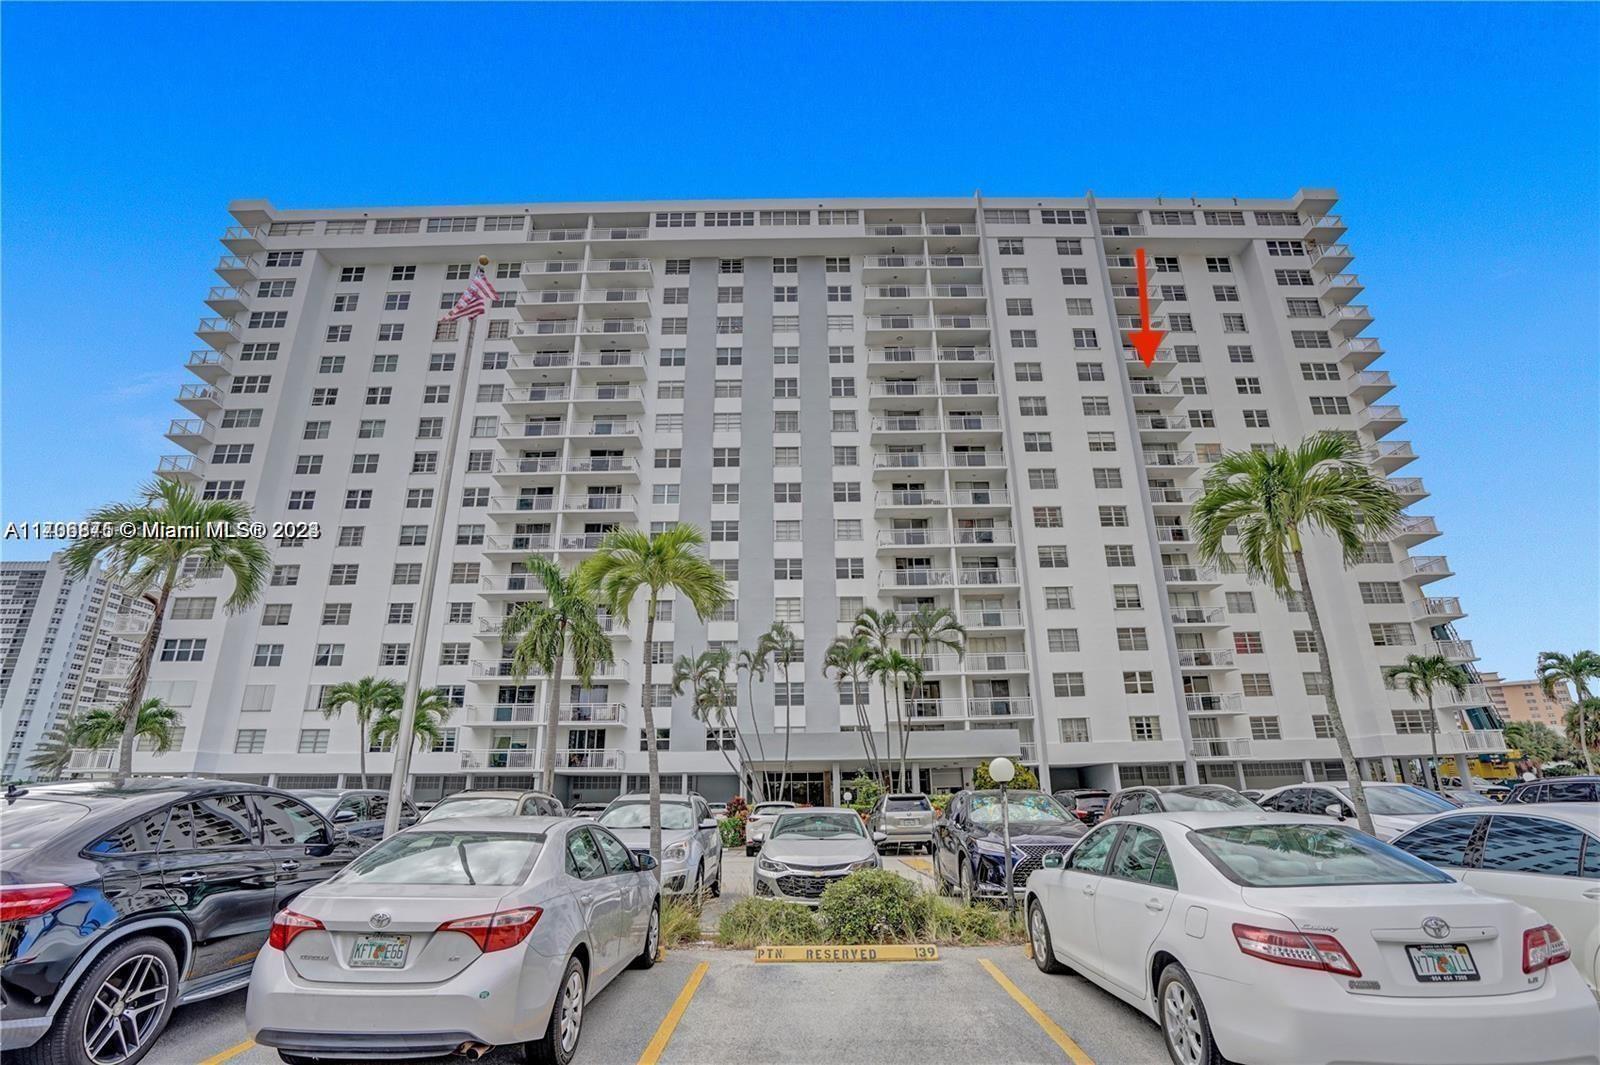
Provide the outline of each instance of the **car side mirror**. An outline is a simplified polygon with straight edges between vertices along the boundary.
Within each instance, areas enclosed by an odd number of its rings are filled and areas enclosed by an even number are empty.
[[[879,844],[886,842],[888,839],[887,833],[880,831],[874,831],[871,835],[873,842]]]
[[[642,854],[637,856],[639,870],[644,871],[649,871],[655,869],[658,863],[655,857],[649,854]]]
[[[700,828],[713,830],[718,828],[718,822],[713,818],[708,817],[700,822]]]
[[[1063,855],[1057,852],[1049,852],[1044,855],[1042,861],[1042,867],[1052,869],[1059,869],[1063,867],[1064,863],[1064,859]]]
[[[349,808],[346,808],[336,811],[333,820],[335,824],[351,822],[357,820],[356,814],[354,810]]]
[[[1322,812],[1327,816],[1336,818],[1341,822],[1346,819],[1342,805],[1338,803],[1333,803],[1326,806]]]

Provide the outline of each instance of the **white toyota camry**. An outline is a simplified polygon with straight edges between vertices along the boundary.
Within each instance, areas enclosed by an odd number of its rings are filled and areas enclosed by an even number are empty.
[[[1236,812],[1151,814],[1099,825],[1066,857],[1032,873],[1026,887],[1026,912],[1035,961],[1047,973],[1071,968],[1157,1021],[1176,1065],[1362,1063],[1477,1065],[1600,1062],[1600,1012],[1553,925],[1520,904],[1483,895],[1410,855],[1330,819]]]
[[[659,897],[651,859],[636,857],[605,828],[572,818],[464,818],[421,824],[385,840],[328,881],[301,894],[273,922],[268,946],[256,957],[246,1005],[247,1030],[256,1043],[276,1048],[285,1062],[438,1056],[462,1051],[475,1056],[496,1045],[526,1044],[528,1060],[566,1065],[576,1051],[586,1004],[626,967],[653,965],[659,938]]]

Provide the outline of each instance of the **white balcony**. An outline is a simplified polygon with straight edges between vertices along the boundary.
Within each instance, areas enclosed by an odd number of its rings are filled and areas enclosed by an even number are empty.
[[[513,354],[508,361],[508,371],[514,375],[525,373],[537,378],[548,378],[559,372],[568,370],[574,363],[574,355],[569,352],[537,352],[524,354]],[[564,379],[565,373],[560,373],[560,377]]]
[[[944,452],[875,452],[874,457],[874,468],[880,470],[908,470],[942,468],[945,464]]]
[[[1192,671],[1232,670],[1235,666],[1234,652],[1230,649],[1192,649],[1178,651],[1179,664],[1181,669]]]
[[[879,284],[865,286],[864,294],[866,299],[887,300],[928,299],[929,287],[919,284]]]
[[[590,236],[591,240],[597,242],[611,242],[643,240],[649,238],[649,231],[647,227],[639,226],[604,226],[596,225]]]
[[[201,418],[172,419],[165,434],[171,441],[193,452],[197,452],[204,447],[210,445],[214,439],[215,426]]]
[[[1389,537],[1392,542],[1409,548],[1441,535],[1434,518],[1430,516],[1415,516],[1403,515]]]
[[[1419,585],[1450,577],[1453,573],[1446,556],[1410,556],[1400,560],[1399,565],[1402,580]]]
[[[195,455],[190,454],[160,456],[155,473],[157,477],[164,479],[193,485],[204,479],[207,465]]]
[[[642,318],[619,318],[586,319],[582,324],[582,331],[585,335],[630,336],[642,337],[648,333],[649,320]]]
[[[950,530],[941,528],[929,528],[925,529],[900,529],[880,531],[877,536],[877,546],[884,548],[915,548],[935,546],[948,546],[951,542]]]
[[[211,317],[200,320],[195,332],[197,337],[218,351],[225,350],[227,346],[239,340],[241,331],[237,322],[229,318]]]
[[[1019,572],[1015,567],[964,567],[957,571],[959,585],[965,587],[979,587],[1013,585],[1019,583]]]
[[[572,398],[576,403],[610,405],[642,411],[644,402],[644,392],[638,385],[624,384],[602,384],[602,385],[578,387],[572,391]]]
[[[937,719],[958,719],[963,716],[964,708],[962,700],[953,698],[943,699],[922,699],[908,698],[902,703],[904,716],[910,721]]]
[[[575,770],[587,772],[600,770],[619,771],[625,766],[625,752],[620,749],[595,749],[585,750],[569,749],[557,751],[557,770]]]
[[[1023,651],[1005,651],[985,652],[969,651],[965,655],[945,654],[914,656],[926,673],[951,673],[964,671],[969,673],[1024,672],[1028,670],[1028,654]]]
[[[1384,354],[1384,349],[1378,338],[1354,337],[1338,342],[1334,349],[1339,361],[1352,371],[1362,370]]]
[[[581,438],[620,438],[629,437],[636,438],[640,436],[639,422],[633,421],[598,417],[591,420],[577,422],[571,429],[570,435]]]
[[[510,555],[523,556],[534,553],[544,553],[550,551],[553,545],[553,536],[548,533],[523,533],[521,534],[486,536],[484,542],[485,553],[492,555]]]
[[[864,269],[879,270],[920,270],[928,265],[927,259],[921,255],[893,254],[889,255],[869,255],[864,257],[863,264]]]
[[[582,272],[585,265],[580,259],[537,259],[522,262],[519,275],[526,285],[537,280],[542,275],[558,275]]]
[[[1250,740],[1241,738],[1220,738],[1202,739],[1198,738],[1193,741],[1191,753],[1194,757],[1203,759],[1248,757],[1250,753]]]
[[[930,268],[941,269],[978,269],[982,267],[981,256],[975,253],[968,253],[958,254],[950,253],[933,255],[928,258],[928,264]]]
[[[1169,617],[1172,624],[1179,627],[1212,627],[1219,628],[1227,626],[1228,622],[1225,609],[1217,607],[1178,607],[1169,609]]]
[[[565,461],[565,472],[573,474],[614,474],[621,475],[622,479],[638,480],[639,468],[636,459],[620,456],[575,457]]]
[[[634,380],[640,379],[644,376],[645,360],[643,353],[632,351],[599,351],[580,353],[577,359],[577,365],[580,371],[597,370]]]
[[[931,320],[927,315],[905,314],[885,314],[881,315],[868,315],[865,320],[866,328],[872,330],[896,332],[911,330],[927,330],[931,328]]]
[[[1454,663],[1463,663],[1477,661],[1477,657],[1471,640],[1445,640],[1423,642],[1421,652],[1425,655],[1438,655]]]
[[[546,243],[546,242],[563,243],[581,242],[588,239],[588,234],[586,228],[566,227],[541,230],[534,230],[528,233],[528,241]]]
[[[1497,753],[1507,751],[1507,746],[1503,731],[1499,730],[1476,730],[1458,733],[1463,751],[1470,753]]]
[[[1165,450],[1154,450],[1146,449],[1141,453],[1146,467],[1179,470],[1191,470],[1199,467],[1195,453],[1191,451]]]
[[[464,770],[530,770],[537,769],[541,763],[536,750],[531,748],[521,749],[500,749],[466,750],[460,751],[460,767]]]
[[[545,720],[545,704],[542,700],[537,703],[504,704],[489,706],[468,706],[451,719],[451,724],[461,724],[473,727],[510,726],[525,726],[542,725]]]
[[[566,423],[561,421],[552,421],[537,420],[525,422],[500,422],[498,438],[502,441],[523,441],[535,439],[546,439],[564,436],[566,432]]]
[[[1156,538],[1159,543],[1166,544],[1189,544],[1194,542],[1194,533],[1189,527],[1178,525],[1157,525],[1156,530]]]
[[[1244,707],[1241,693],[1188,693],[1184,695],[1184,708],[1190,715],[1215,715],[1244,713]]]
[[[1191,430],[1187,416],[1148,412],[1136,413],[1135,419],[1138,430],[1146,439],[1161,439],[1168,436],[1184,436]]]
[[[976,225],[972,223],[942,222],[929,222],[926,227],[928,237],[973,236],[979,232]]]
[[[954,530],[953,543],[958,546],[969,547],[1009,546],[1015,544],[1015,530],[1009,526],[993,526],[991,527],[976,527],[958,528]]]
[[[1425,487],[1422,479],[1417,477],[1408,477],[1404,478],[1387,478],[1386,482],[1393,491],[1400,497],[1406,506],[1426,498],[1429,494]]]
[[[1116,223],[1112,224],[1101,224],[1100,229],[1101,237],[1124,237],[1141,236],[1146,233],[1145,227],[1139,224],[1125,223]]]
[[[1353,395],[1369,403],[1380,398],[1392,390],[1394,386],[1390,374],[1386,371],[1365,370],[1352,373],[1349,379]]]
[[[1409,441],[1381,441],[1363,452],[1363,457],[1369,465],[1386,473],[1390,473],[1416,460],[1417,456]]]
[[[1399,406],[1386,404],[1368,406],[1357,413],[1358,422],[1361,428],[1380,437],[1405,424],[1406,420]]]
[[[992,469],[1005,467],[1005,453],[1000,450],[952,450],[946,454],[947,463],[952,469]]]
[[[996,609],[994,610],[965,610],[961,615],[961,624],[970,629],[1020,628],[1023,624],[1023,617],[1021,609]]]
[[[879,586],[885,588],[950,587],[954,582],[954,573],[951,569],[919,568],[911,569],[885,570],[879,573]]]
[[[576,335],[578,324],[576,318],[553,318],[512,323],[512,339],[544,338]]]
[[[866,235],[876,237],[896,237],[923,236],[923,227],[917,223],[870,223],[865,226]]]
[[[612,725],[626,723],[628,711],[626,704],[618,702],[609,703],[562,703],[558,708],[558,720],[564,724],[589,724]]]
[[[1018,697],[967,699],[966,711],[970,718],[1029,717],[1033,714],[1033,702],[1031,697]]]
[[[1002,427],[1001,419],[997,416],[960,414],[954,414],[946,416],[944,429],[952,433],[999,433]]]
[[[249,256],[228,255],[220,258],[215,268],[216,273],[231,285],[246,285],[256,280],[260,269],[260,264],[257,259]]]
[[[1143,378],[1131,378],[1129,384],[1129,389],[1135,400],[1146,406],[1160,406],[1168,408],[1174,407],[1184,399],[1177,382],[1169,381],[1159,381]]]
[[[952,364],[975,363],[985,364],[994,362],[993,350],[987,347],[970,345],[951,345],[947,344],[938,348],[938,359],[940,363]]]
[[[1335,306],[1346,304],[1363,291],[1364,286],[1357,275],[1348,273],[1340,273],[1326,278],[1318,290],[1318,295]]]
[[[1351,304],[1329,309],[1325,316],[1329,323],[1331,331],[1340,336],[1353,337],[1372,324],[1373,317],[1368,306]]]
[[[1005,489],[958,489],[951,492],[951,506],[957,508],[980,509],[998,509],[1009,510],[1011,503],[1011,493]]]
[[[263,250],[263,241],[265,234],[265,227],[250,227],[236,226],[227,228],[221,238],[221,242],[236,256],[251,256]]]
[[[118,763],[119,750],[113,749],[100,749],[74,748],[70,754],[67,769],[72,774],[109,772],[115,769]]]
[[[941,428],[940,420],[936,417],[908,416],[875,417],[871,421],[871,431],[875,433],[938,433]]]
[[[875,494],[875,506],[882,508],[938,508],[947,505],[948,499],[946,493],[941,490],[919,490],[884,491]]]
[[[650,260],[645,258],[593,256],[582,268],[589,276],[592,284],[595,280],[594,275],[606,275],[607,279],[613,274],[623,284],[647,281],[652,269]]]
[[[1214,566],[1168,565],[1163,567],[1163,576],[1166,583],[1180,585],[1216,585],[1221,583],[1218,569]]]
[[[1343,272],[1355,258],[1348,247],[1342,244],[1332,244],[1324,247],[1312,248],[1307,251],[1312,264],[1319,272],[1327,275],[1333,275]]]
[[[215,286],[209,289],[205,302],[214,312],[225,317],[231,317],[248,308],[250,304],[250,298],[247,292],[237,286]]]
[[[491,496],[489,508],[492,514],[501,515],[552,513],[556,510],[556,498],[552,493],[520,496]]]
[[[1430,624],[1437,624],[1443,621],[1453,621],[1466,616],[1458,597],[1426,597],[1413,601],[1409,605],[1410,613],[1413,620]]]
[[[223,401],[222,393],[218,389],[204,385],[182,385],[176,398],[176,402],[196,415],[203,416],[222,407]]]
[[[868,349],[867,357],[869,366],[899,366],[931,363],[934,358],[933,348],[924,347],[895,347],[885,348],[880,347]]]
[[[990,320],[986,315],[978,314],[941,314],[935,316],[935,328],[942,330],[978,330],[987,331],[990,326]]]
[[[558,409],[564,407],[571,397],[571,392],[566,385],[538,385],[526,387],[512,387],[504,390],[503,401],[508,407],[550,405]]]
[[[1190,507],[1199,497],[1201,490],[1197,489],[1157,486],[1149,488],[1149,498],[1154,506],[1163,508],[1168,507]]]
[[[560,510],[572,512],[631,512],[637,509],[636,498],[630,494],[610,494],[595,493],[591,494],[574,494],[563,497]]]
[[[972,283],[942,283],[933,285],[932,291],[934,299],[981,299],[986,298],[986,290],[982,284]]]
[[[234,373],[234,364],[232,357],[219,351],[208,349],[200,349],[191,351],[185,368],[213,386]]]
[[[942,383],[940,395],[947,397],[997,396],[997,383],[991,379],[957,379],[945,378]]]

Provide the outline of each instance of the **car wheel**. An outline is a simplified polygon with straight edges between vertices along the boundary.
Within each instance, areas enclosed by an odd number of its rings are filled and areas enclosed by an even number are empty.
[[[964,859],[958,859],[959,895],[964,906],[972,906],[975,902],[975,892],[969,862]]]
[[[1066,973],[1070,970],[1055,957],[1046,917],[1041,904],[1037,898],[1030,900],[1028,911],[1028,929],[1030,942],[1036,966],[1043,972],[1050,974]]]
[[[697,867],[696,873],[692,888],[691,903],[697,909],[702,905],[705,898],[704,871],[704,865],[703,860]]]
[[[1204,1006],[1190,977],[1181,965],[1174,962],[1162,971],[1158,983],[1159,1019],[1169,1054],[1175,1065],[1223,1065],[1224,1059],[1217,1049]]]
[[[172,948],[154,937],[137,937],[116,944],[95,961],[76,986],[45,1037],[32,1046],[6,1055],[19,1065],[133,1065],[147,1055],[167,1025],[177,999],[178,967]]]
[[[586,990],[583,965],[574,957],[568,960],[557,990],[546,1032],[543,1038],[525,1045],[525,1058],[528,1065],[569,1065],[575,1055],[580,1035]]]
[[[934,849],[931,853],[932,874],[936,892],[939,896],[946,897],[952,896],[954,892],[950,885],[945,880],[940,863],[938,850]]]
[[[660,942],[660,905],[659,900],[654,904],[650,915],[648,928],[643,949],[630,966],[635,969],[649,969],[656,963]]]
[[[746,857],[754,857],[757,852],[757,848],[747,845],[745,848],[745,853]]]

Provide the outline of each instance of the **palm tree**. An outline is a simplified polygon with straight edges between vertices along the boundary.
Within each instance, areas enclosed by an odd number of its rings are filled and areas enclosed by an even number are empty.
[[[770,654],[759,638],[754,649],[739,649],[735,661],[735,671],[745,673],[750,718],[756,742],[757,753],[762,767],[761,772],[751,772],[754,801],[758,803],[765,799],[765,762],[764,743],[755,711],[754,686],[756,681],[765,679],[766,672],[770,665]]]
[[[639,591],[646,591],[645,651],[641,701],[645,732],[649,782],[650,850],[657,862],[656,875],[659,881],[661,853],[661,814],[659,756],[651,693],[653,636],[662,592],[675,591],[702,620],[723,605],[730,595],[725,580],[700,551],[706,537],[692,524],[678,524],[659,533],[646,534],[635,529],[617,529],[605,535],[595,554],[578,569],[579,586],[592,592],[618,617],[626,617]]]
[[[1332,730],[1344,766],[1359,827],[1370,835],[1374,830],[1358,766],[1339,709],[1328,649],[1304,556],[1303,536],[1317,531],[1332,537],[1347,568],[1363,557],[1367,539],[1384,540],[1398,523],[1402,502],[1387,482],[1362,463],[1360,444],[1341,434],[1321,433],[1301,441],[1295,448],[1227,453],[1212,469],[1192,513],[1200,558],[1220,564],[1225,557],[1224,538],[1234,529],[1247,575],[1285,597],[1295,590],[1290,571],[1298,576],[1298,591],[1316,642],[1322,688]]]
[[[1545,724],[1523,721],[1510,721],[1505,724],[1504,736],[1507,747],[1518,751],[1522,761],[1528,762],[1537,770],[1545,763],[1558,759],[1565,744],[1562,736]]]
[[[897,786],[903,790],[910,790],[906,754],[907,747],[905,738],[906,724],[903,714],[903,689],[907,682],[920,684],[923,674],[923,667],[918,660],[907,656],[895,647],[885,651],[875,653],[869,662],[868,669],[883,682],[886,692],[892,686],[894,692],[895,718],[901,734],[900,751],[897,779]]]
[[[964,658],[967,633],[965,627],[958,622],[955,613],[948,607],[931,608],[923,606],[902,627],[903,640],[913,658],[921,664],[923,658],[931,653],[936,654],[942,649],[953,651],[958,659]],[[903,766],[907,757],[908,732],[901,731],[901,761]],[[920,700],[925,694],[920,676],[917,683],[916,698]]]
[[[590,688],[595,670],[614,661],[611,640],[600,621],[592,591],[582,587],[574,574],[568,574],[551,561],[534,555],[525,562],[528,572],[539,579],[545,590],[544,601],[520,603],[503,624],[502,636],[505,641],[517,641],[512,655],[512,671],[520,681],[536,668],[546,675],[549,687],[542,757],[542,786],[553,792],[560,696],[565,660],[570,654],[578,679],[584,688]]]
[[[865,641],[871,649],[870,658],[885,654],[894,648],[896,635],[900,627],[900,619],[894,611],[880,611],[875,608],[866,608],[857,615],[852,626],[852,635]],[[893,746],[888,734],[889,687],[887,677],[870,669],[869,664],[868,674],[878,676],[885,706],[887,756],[893,758]]]
[[[438,746],[444,739],[444,726],[454,712],[455,707],[441,690],[436,688],[420,691],[414,713],[414,741],[418,748]],[[396,742],[401,730],[400,705],[381,707],[371,726],[368,741],[381,747]]]
[[[369,675],[352,682],[344,682],[328,688],[324,694],[322,713],[326,719],[339,717],[346,706],[353,706],[358,727],[359,740],[358,745],[360,787],[365,789],[367,785],[366,760],[370,728],[375,716],[382,711],[396,710],[403,704],[404,688],[399,682],[389,679],[380,679]]]
[[[1472,677],[1460,666],[1452,663],[1440,655],[1421,656],[1413,654],[1407,656],[1402,664],[1385,668],[1384,677],[1391,686],[1401,686],[1414,699],[1425,699],[1428,707],[1428,729],[1431,747],[1432,787],[1439,791],[1438,744],[1438,724],[1434,703],[1434,691],[1441,686],[1458,698],[1464,696]]]
[[[1600,697],[1587,697],[1568,709],[1564,716],[1564,726],[1567,740],[1582,749],[1586,766],[1591,765],[1591,738],[1600,735]]]
[[[790,768],[790,733],[792,717],[792,690],[789,685],[790,668],[795,662],[803,659],[803,646],[785,622],[773,622],[769,630],[758,640],[758,646],[762,646],[782,675],[785,694],[785,725],[783,769],[780,779],[780,796],[786,795],[789,784]]]
[[[862,636],[837,637],[829,645],[824,656],[824,671],[835,675],[841,684],[849,682],[851,697],[863,743],[867,774],[875,780],[880,778],[880,769],[869,716],[861,697],[870,689],[867,681],[868,665],[874,650]]]
[[[1581,650],[1570,655],[1548,651],[1540,652],[1537,662],[1537,677],[1546,696],[1554,698],[1558,686],[1571,685],[1574,692],[1574,703],[1581,703],[1589,698],[1588,680],[1600,678],[1600,656],[1591,650]],[[1582,749],[1587,774],[1594,774],[1592,756],[1588,740],[1587,723],[1584,715],[1578,715],[1578,745]]]
[[[164,754],[172,749],[176,731],[182,724],[182,714],[158,698],[148,698],[140,704],[135,720],[130,725],[123,711],[106,708],[92,709],[84,715],[73,738],[82,746],[94,749],[107,748],[129,734],[151,740],[155,754]]]
[[[57,719],[44,734],[26,764],[32,770],[43,775],[43,779],[54,780],[69,766],[74,749],[81,746],[82,716],[74,714],[68,714]]]
[[[724,650],[704,651],[693,657],[681,654],[675,664],[672,683],[673,695],[682,695],[687,691],[691,696],[691,714],[707,728],[726,729],[729,716],[729,706],[735,697],[733,686],[728,683],[727,671],[732,657]],[[719,740],[717,747],[736,778],[741,774]]]
[[[128,593],[143,598],[153,608],[153,620],[142,641],[127,688],[121,719],[127,724],[118,755],[118,776],[131,777],[137,715],[133,708],[141,706],[170,597],[184,579],[184,564],[192,559],[204,570],[228,570],[234,578],[234,590],[224,604],[228,612],[239,612],[257,601],[266,586],[270,568],[270,553],[261,539],[247,534],[251,511],[247,504],[234,500],[200,500],[189,488],[163,479],[145,485],[137,503],[105,505],[90,513],[84,521],[94,534],[77,538],[64,554],[67,572],[77,578],[86,577],[100,558]]]

